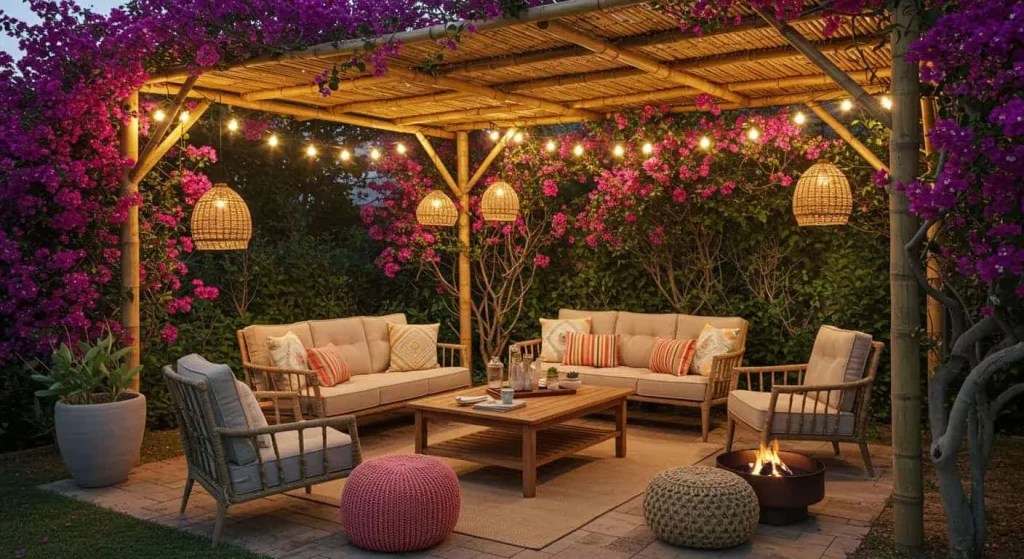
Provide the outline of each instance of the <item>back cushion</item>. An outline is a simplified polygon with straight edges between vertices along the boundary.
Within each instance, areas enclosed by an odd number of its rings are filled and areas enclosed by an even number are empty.
[[[371,372],[378,373],[386,371],[389,367],[391,358],[390,345],[390,339],[387,325],[391,323],[396,324],[407,324],[406,316],[400,312],[395,314],[373,317],[361,317],[368,347],[371,364]]]
[[[855,381],[863,378],[870,353],[872,337],[862,332],[841,329],[831,326],[822,326],[817,335],[808,364],[804,381],[804,385],[828,385]],[[818,401],[834,407],[838,405],[842,411],[852,411],[855,397],[855,390],[849,390],[840,395],[838,391],[822,392],[817,397]]]
[[[558,319],[566,319],[591,318],[591,328],[590,332],[594,334],[611,334],[615,333],[616,320],[619,313],[616,311],[596,311],[565,309],[559,309]]]
[[[650,364],[652,352],[656,338],[673,339],[676,327],[677,315],[673,314],[644,314],[619,311],[614,332],[620,335],[618,352],[621,364],[630,367],[647,368]]]
[[[309,322],[298,322],[293,324],[281,325],[253,325],[246,327],[242,331],[249,354],[248,361],[254,365],[265,366],[270,366],[271,362],[266,341],[267,337],[282,337],[290,331],[296,335],[305,347],[313,347],[313,342]]]
[[[736,328],[740,329],[739,336],[735,350],[745,348],[745,326],[748,322],[740,317],[710,317],[680,314],[677,321],[675,336],[676,339],[698,339],[705,324],[710,324],[716,328]]]
[[[205,382],[212,396],[214,418],[218,427],[249,429],[249,426],[238,391],[236,379],[230,367],[224,364],[213,364],[197,354],[191,354],[177,360],[177,373],[182,376],[191,380],[201,380]],[[256,450],[249,438],[223,437],[224,449],[228,459],[236,464],[243,465],[257,462]]]
[[[340,349],[342,355],[352,375],[368,374],[373,371],[370,353],[364,329],[363,321],[361,317],[310,321],[313,347],[324,348],[329,344],[333,344]]]

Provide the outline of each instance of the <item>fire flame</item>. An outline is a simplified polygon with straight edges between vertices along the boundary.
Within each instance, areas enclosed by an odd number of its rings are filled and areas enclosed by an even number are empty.
[[[748,464],[751,474],[778,477],[785,475],[794,475],[788,466],[783,462],[779,456],[779,447],[778,440],[773,440],[770,448],[766,446],[762,443],[759,449],[754,462]]]

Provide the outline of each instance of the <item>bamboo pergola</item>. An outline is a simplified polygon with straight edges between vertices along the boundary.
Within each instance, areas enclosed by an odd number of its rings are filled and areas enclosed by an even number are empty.
[[[888,43],[861,36],[864,29],[882,29],[887,23],[870,14],[848,20],[833,36],[825,37],[824,0],[805,1],[801,16],[781,23],[769,12],[737,4],[734,22],[700,34],[680,29],[678,21],[638,0],[566,0],[529,9],[517,16],[474,22],[475,33],[464,32],[457,50],[445,50],[438,44],[464,25],[446,24],[400,32],[376,41],[400,41],[401,53],[389,59],[383,76],[353,70],[329,96],[321,96],[313,78],[367,47],[361,39],[319,45],[209,70],[197,77],[185,67],[152,76],[140,93],[174,97],[167,121],[174,122],[186,98],[201,99],[184,125],[158,127],[140,154],[136,120],[124,128],[123,153],[141,161],[125,178],[124,193],[131,194],[152,166],[211,103],[414,135],[439,171],[453,198],[462,203],[458,223],[462,252],[459,259],[460,335],[462,344],[471,344],[470,217],[467,210],[470,193],[512,135],[502,137],[475,172],[470,169],[468,135],[470,131],[603,120],[611,112],[654,104],[670,106],[670,112],[693,112],[699,95],[710,94],[723,110],[804,104],[877,169],[889,168],[896,179],[912,178],[917,172],[921,139],[917,68],[903,60],[903,53],[917,31],[895,31]],[[903,247],[917,228],[901,193],[891,193],[893,439],[898,541],[901,548],[914,550],[922,546],[919,360],[916,333],[919,309],[917,288],[906,268]],[[882,162],[819,103],[842,98],[850,99],[892,131],[890,161]],[[132,296],[125,303],[122,321],[137,343],[132,358],[138,361],[138,217],[134,209],[123,230],[123,284]],[[431,140],[455,140],[457,158],[454,176],[434,150]],[[899,24],[911,23],[911,2],[904,0],[893,13]],[[423,62],[443,49],[445,62],[424,71]],[[892,92],[892,111],[883,110],[877,95]]]

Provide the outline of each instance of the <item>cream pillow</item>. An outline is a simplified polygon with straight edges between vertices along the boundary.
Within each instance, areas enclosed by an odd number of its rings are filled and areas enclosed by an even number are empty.
[[[293,332],[289,331],[282,337],[267,337],[266,342],[272,367],[296,370],[309,370],[305,349],[300,339]],[[272,375],[271,378],[277,387],[297,392],[303,389],[306,384],[305,377],[298,377],[294,375],[288,375],[286,380],[282,375]]]
[[[245,417],[248,425],[250,429],[256,429],[269,426],[257,399],[249,386],[240,380],[236,380],[236,387]],[[269,448],[272,446],[271,437],[268,433],[256,436],[257,445],[261,448]]]
[[[567,336],[569,332],[585,334],[591,333],[591,317],[574,319],[540,319],[541,328],[542,348],[540,358],[541,362],[554,362],[561,363],[565,355]]]
[[[421,325],[409,325],[388,323],[389,338],[391,351],[389,372],[401,372],[434,369],[439,367],[437,359],[437,343],[439,324]]]
[[[739,329],[724,328],[717,328],[709,324],[705,324],[697,339],[696,349],[692,363],[692,373],[710,377],[712,363],[715,356],[734,351],[739,334]]]

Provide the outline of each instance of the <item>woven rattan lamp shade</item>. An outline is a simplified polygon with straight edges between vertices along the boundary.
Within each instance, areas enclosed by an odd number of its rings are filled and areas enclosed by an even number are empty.
[[[252,235],[252,227],[250,213],[243,199],[224,183],[217,183],[199,199],[193,210],[191,221],[192,237],[196,249],[217,251],[246,249]]]
[[[416,215],[419,224],[429,226],[438,226],[451,227],[456,223],[458,216],[458,211],[455,205],[449,197],[439,190],[431,190],[417,206]]]
[[[823,226],[847,224],[852,210],[852,196],[849,183],[842,171],[830,162],[822,161],[811,166],[798,181],[793,196],[793,212],[799,226]]]
[[[481,199],[481,212],[486,221],[515,221],[519,215],[519,200],[518,196],[509,184],[503,181],[496,181],[487,188]]]

